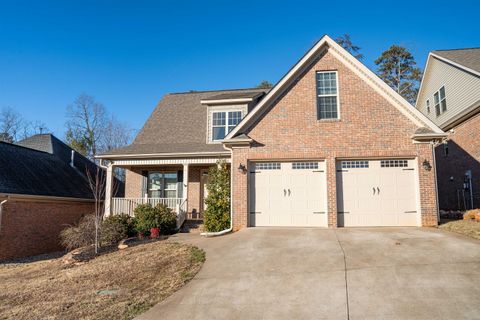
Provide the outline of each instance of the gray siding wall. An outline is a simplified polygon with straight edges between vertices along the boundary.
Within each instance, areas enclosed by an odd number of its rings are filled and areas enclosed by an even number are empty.
[[[451,119],[476,102],[480,100],[480,77],[471,74],[451,65],[439,60],[432,56],[423,79],[422,88],[417,100],[416,107],[436,124],[441,127]],[[443,85],[445,86],[447,105],[447,111],[436,118],[433,94],[443,86]],[[430,113],[427,112],[426,103],[427,98],[430,100]]]

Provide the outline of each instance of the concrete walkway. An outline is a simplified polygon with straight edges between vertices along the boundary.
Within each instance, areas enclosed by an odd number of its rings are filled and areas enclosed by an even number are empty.
[[[226,236],[206,239],[194,234],[178,234],[170,240],[192,243],[207,251],[207,260],[202,269],[192,281],[179,291],[138,318],[143,320],[164,319],[395,319],[480,319],[480,242],[434,229],[402,228],[340,229],[336,230],[293,228],[251,228]]]

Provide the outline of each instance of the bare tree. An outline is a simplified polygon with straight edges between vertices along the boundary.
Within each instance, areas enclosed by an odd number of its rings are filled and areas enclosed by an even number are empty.
[[[95,252],[97,255],[100,245],[100,232],[101,226],[104,216],[104,201],[106,194],[106,183],[107,173],[100,166],[96,166],[95,172],[93,172],[87,168],[86,171],[86,175],[89,187],[92,193],[94,201],[95,229]],[[112,182],[112,194],[116,193],[119,186],[118,181],[114,178]]]
[[[10,107],[6,107],[1,110],[0,115],[0,140],[12,143],[18,140],[22,131],[25,126],[25,122],[23,118],[20,114]]]
[[[69,119],[67,123],[67,130],[66,139],[68,144],[77,151],[92,159],[97,152],[97,147],[106,122],[106,110],[103,104],[96,101],[93,97],[86,94],[82,94],[76,98],[73,104],[67,107],[67,116]]]
[[[101,149],[101,152],[106,152],[129,145],[132,139],[133,131],[128,124],[119,121],[112,115],[107,121],[102,133],[100,140],[100,144],[99,149]]]
[[[88,181],[88,183],[94,199],[95,230],[95,253],[98,254],[99,242],[99,235],[101,223],[103,219],[104,207],[104,203],[106,183],[106,175],[104,171],[98,166],[95,171],[96,172],[92,172],[87,169],[86,174]]]
[[[0,113],[0,141],[4,141],[6,142],[13,143],[19,140],[24,139],[32,135],[36,134],[40,134],[48,132],[49,130],[43,122],[37,120],[33,122],[25,120],[23,116],[11,108],[3,108]]]
[[[128,145],[131,141],[133,131],[127,124],[117,121],[113,115],[109,115],[104,105],[96,101],[93,97],[86,94],[81,94],[67,109],[67,115],[69,119],[67,123],[66,141],[75,150],[93,160],[96,154],[108,151]]]

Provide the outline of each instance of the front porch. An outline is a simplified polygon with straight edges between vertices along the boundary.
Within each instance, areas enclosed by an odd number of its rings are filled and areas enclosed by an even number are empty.
[[[185,220],[203,221],[204,201],[207,195],[208,170],[220,160],[230,160],[226,158],[191,158],[189,159],[143,159],[113,160],[107,168],[107,181],[105,205],[105,215],[116,214],[126,214],[134,216],[135,208],[139,205],[148,203],[152,205],[163,204],[172,209],[177,215],[177,228],[181,227]],[[113,170],[116,166],[126,169],[125,186],[125,197],[112,197],[113,191],[112,180]]]

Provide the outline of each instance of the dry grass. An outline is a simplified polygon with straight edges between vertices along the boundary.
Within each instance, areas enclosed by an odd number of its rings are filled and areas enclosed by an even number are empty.
[[[0,319],[130,319],[145,311],[158,302],[163,300],[188,282],[199,270],[205,259],[204,251],[188,245],[162,241],[156,241],[128,248],[124,250],[107,253],[80,265],[65,265],[60,258],[44,261],[20,264],[0,264]]]
[[[480,240],[480,223],[473,220],[457,220],[455,221],[451,221],[440,225],[439,228],[445,230],[465,235]]]

